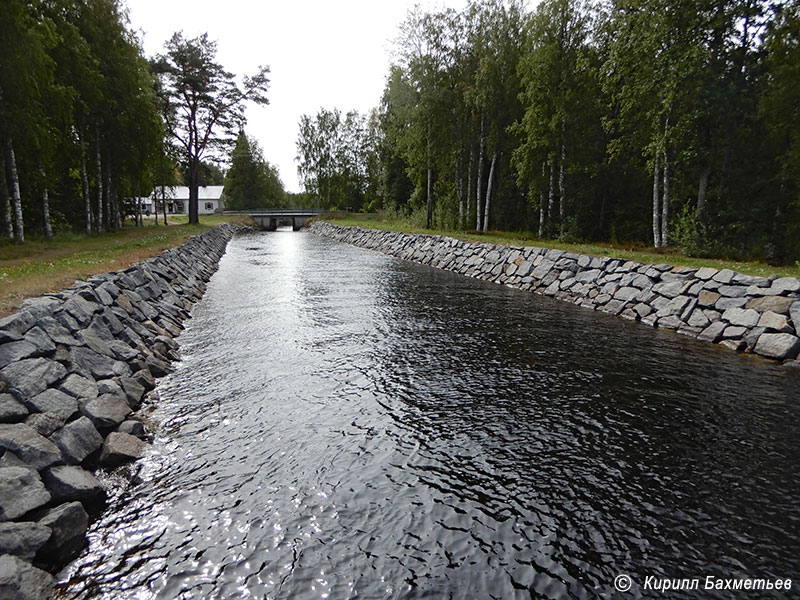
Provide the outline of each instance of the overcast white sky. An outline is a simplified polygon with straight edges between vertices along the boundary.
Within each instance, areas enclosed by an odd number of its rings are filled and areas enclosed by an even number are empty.
[[[270,104],[264,107],[248,106],[246,131],[258,140],[268,161],[278,166],[287,191],[299,191],[295,160],[298,125],[301,114],[316,114],[320,107],[365,111],[379,104],[390,62],[389,49],[409,8],[416,4],[432,10],[447,6],[461,10],[466,0],[285,0],[281,1],[215,0],[127,0],[132,29],[140,31],[145,52],[149,56],[163,52],[163,44],[175,31],[182,30],[189,39],[206,32],[218,43],[218,61],[238,76],[254,73],[258,65],[265,64],[271,67]]]

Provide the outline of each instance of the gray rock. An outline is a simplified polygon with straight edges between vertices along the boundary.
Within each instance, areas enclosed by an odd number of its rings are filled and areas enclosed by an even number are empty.
[[[19,467],[33,470],[39,473],[35,468],[28,464],[23,461],[12,452],[10,451],[4,451],[0,459],[0,468],[7,467]]]
[[[743,298],[746,294],[746,288],[741,286],[733,285],[722,285],[718,288],[718,292],[721,296],[731,298]]]
[[[697,270],[695,276],[697,279],[706,280],[713,278],[719,271],[716,269],[708,267],[704,267]]]
[[[778,332],[785,332],[789,333],[793,332],[793,328],[789,325],[787,316],[770,311],[765,311],[761,316],[758,322],[758,326]]]
[[[126,364],[87,348],[79,347],[70,349],[70,360],[76,372],[86,377],[90,377],[96,379],[104,379],[116,376],[130,374],[130,369]]]
[[[0,378],[7,382],[9,387],[18,398],[32,397],[46,390],[49,386],[63,378],[67,374],[66,370],[60,363],[44,358],[30,358],[13,363],[0,370]]]
[[[713,280],[723,284],[729,284],[733,279],[736,274],[735,272],[729,269],[721,269],[717,274],[712,277]]]
[[[108,379],[106,380],[101,380],[97,382],[99,395],[111,395],[121,399],[125,399],[126,395],[119,384],[118,384],[116,379]]]
[[[87,471],[77,466],[55,466],[43,471],[42,477],[46,487],[50,492],[55,503],[59,503],[71,501],[94,501],[104,495],[105,491],[99,480]]]
[[[59,448],[68,464],[80,464],[88,456],[102,446],[103,438],[87,417],[82,417],[67,424],[59,430],[52,434],[51,439]]]
[[[80,502],[70,502],[48,510],[37,522],[51,529],[51,535],[48,541],[37,553],[37,560],[46,564],[61,566],[78,556],[87,543],[86,538],[86,532],[88,528],[88,515]]]
[[[37,352],[37,347],[25,339],[9,342],[0,345],[0,369],[14,362],[31,357]]]
[[[50,388],[28,400],[24,400],[24,403],[31,412],[51,412],[59,414],[66,420],[72,417],[78,410],[78,404],[75,398],[55,388]]]
[[[0,394],[0,423],[13,423],[21,421],[28,415],[28,411],[23,404],[19,403],[12,395],[7,393],[5,394]]]
[[[149,369],[140,369],[135,372],[132,377],[145,388],[146,392],[155,389],[155,380]]]
[[[146,435],[146,433],[142,422],[133,420],[127,420],[120,424],[120,425],[117,429],[118,432],[125,433],[129,434],[141,439]]]
[[[0,424],[0,447],[11,451],[24,461],[37,469],[41,469],[62,462],[63,458],[58,447],[49,440],[36,432],[33,428],[21,423],[15,424]]]
[[[24,338],[26,341],[34,345],[36,349],[34,356],[43,356],[55,351],[56,347],[52,339],[38,326],[35,326],[27,332]]]
[[[0,343],[19,340],[35,323],[35,317],[28,311],[20,311],[7,317],[0,319]]]
[[[746,308],[756,310],[760,312],[772,311],[779,314],[788,315],[790,307],[797,299],[781,296],[762,296],[764,297],[754,298],[747,303]]]
[[[127,402],[131,408],[136,409],[140,404],[146,388],[136,379],[132,377],[120,377],[118,380],[127,398]]]
[[[756,354],[780,360],[790,360],[796,358],[800,352],[800,338],[794,335],[787,333],[764,333],[759,337],[754,350]]]
[[[148,368],[153,375],[157,377],[161,377],[171,373],[173,369],[170,364],[163,360],[159,359],[154,356],[147,356],[145,361]],[[558,281],[553,281],[544,293],[548,294],[552,294],[558,291]]]
[[[50,495],[41,480],[38,473],[34,470],[20,467],[2,467],[0,471],[0,521],[4,521],[16,519],[35,509],[47,504],[50,500]]]
[[[54,580],[50,574],[33,566],[28,562],[12,555],[7,554],[0,556],[0,599],[7,600],[45,600],[52,598]]]
[[[633,287],[622,287],[614,294],[614,298],[620,300],[625,301],[629,301],[634,299],[640,294],[641,290],[637,288]]]
[[[0,526],[0,555],[10,554],[31,561],[39,548],[46,543],[51,534],[51,530],[43,525],[31,522],[2,522]]]
[[[657,327],[671,330],[675,330],[682,326],[683,324],[677,316],[672,315],[670,316],[666,316],[658,319],[657,323]]]
[[[769,291],[770,294],[779,295],[785,295],[791,292],[800,292],[800,280],[793,277],[783,277],[772,281]]]
[[[693,310],[690,315],[686,322],[689,326],[693,327],[706,328],[710,323],[709,319],[705,315],[701,310]]]
[[[106,394],[81,405],[80,409],[83,415],[89,418],[98,430],[102,430],[114,428],[120,424],[131,411],[131,409],[125,400],[117,396]]]
[[[668,298],[673,298],[680,295],[685,284],[685,280],[673,280],[671,281],[663,281],[654,285],[652,289],[657,293]]]
[[[81,344],[81,342],[67,329],[53,317],[49,316],[45,316],[38,321],[38,325],[48,336],[54,343],[72,346]]]
[[[673,315],[680,315],[689,305],[692,300],[686,296],[677,296],[666,302],[668,303],[658,310],[656,317],[665,317]]]
[[[698,335],[698,339],[714,343],[718,341],[722,338],[722,333],[728,325],[724,321],[719,320],[713,322]]]
[[[97,353],[111,358],[115,358],[113,351],[108,347],[107,342],[90,329],[85,329],[78,334],[81,339],[87,347]]]
[[[99,394],[97,383],[92,379],[88,379],[77,374],[70,374],[65,381],[58,385],[58,389],[76,398],[82,398],[89,399],[96,398]]]
[[[84,327],[90,325],[92,314],[101,308],[98,305],[85,299],[80,296],[75,294],[65,301],[62,310],[71,316],[80,326]]]
[[[722,318],[733,325],[745,327],[753,327],[757,325],[760,316],[758,312],[752,309],[728,308],[723,313]]]
[[[49,436],[55,431],[64,425],[66,420],[62,415],[51,412],[45,412],[32,414],[25,419],[25,424],[34,429],[36,432],[45,437]]]
[[[722,335],[722,339],[739,339],[744,337],[748,330],[747,328],[739,326],[729,326],[724,329]]]
[[[100,463],[105,466],[112,467],[138,459],[142,454],[147,444],[130,434],[119,432],[113,432],[109,434],[104,443],[100,458]]]
[[[746,297],[740,298],[728,298],[722,297],[715,303],[714,307],[718,310],[723,311],[732,308],[743,308],[748,301]]]
[[[791,305],[789,313],[792,321],[794,325],[796,332],[800,333],[800,299]]]

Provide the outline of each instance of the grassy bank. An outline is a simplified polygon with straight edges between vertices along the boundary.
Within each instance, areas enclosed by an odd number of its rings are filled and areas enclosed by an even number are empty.
[[[325,216],[324,220],[338,225],[367,227],[409,233],[443,235],[465,240],[517,246],[534,246],[558,249],[594,256],[605,256],[644,263],[665,263],[678,266],[726,268],[749,275],[768,276],[775,274],[782,276],[800,277],[800,266],[772,266],[762,262],[698,258],[687,257],[680,254],[676,249],[670,248],[660,251],[642,246],[614,244],[576,243],[571,244],[548,239],[538,239],[533,233],[492,231],[485,233],[477,232],[438,230],[427,230],[407,221],[385,218],[375,214],[353,214],[341,218],[334,215]]]
[[[251,224],[248,217],[214,215],[200,216],[200,225],[188,225],[188,217],[171,217],[172,223],[166,226],[146,221],[145,227],[137,228],[128,224],[120,231],[90,237],[76,234],[58,234],[51,240],[31,238],[20,246],[4,240],[0,243],[0,317],[14,312],[25,298],[36,296],[68,287],[77,279],[84,279],[96,274],[119,270],[158,254],[166,249],[179,245],[189,236],[196,235],[224,222]]]

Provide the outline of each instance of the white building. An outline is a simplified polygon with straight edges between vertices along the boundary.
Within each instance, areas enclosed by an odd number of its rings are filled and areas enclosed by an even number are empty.
[[[162,202],[166,203],[166,214],[189,214],[189,186],[165,186],[156,187],[143,208],[148,215],[155,207],[161,215],[163,211]],[[212,214],[224,210],[224,202],[222,198],[223,186],[217,185],[213,186],[199,186],[198,191],[198,214]]]

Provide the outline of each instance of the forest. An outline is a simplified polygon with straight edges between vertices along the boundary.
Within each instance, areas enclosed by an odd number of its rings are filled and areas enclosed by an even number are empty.
[[[197,223],[197,186],[223,183],[224,172],[214,163],[236,156],[236,142],[244,128],[244,103],[267,104],[268,66],[237,83],[236,77],[216,61],[216,43],[205,34],[188,40],[179,31],[166,41],[164,54],[145,59],[137,37],[130,29],[124,6],[119,0],[4,0],[0,21],[0,207],[5,242],[24,243],[26,231],[49,239],[59,232],[81,232],[89,236],[121,228],[126,217],[133,216],[141,224],[141,205],[132,199],[149,195],[155,186],[186,185],[190,186],[189,223]]]
[[[26,230],[52,238],[54,231],[83,231],[88,234],[121,228],[125,210],[120,199],[148,193],[155,177],[174,176],[174,163],[168,159],[160,108],[150,68],[114,1],[40,0],[4,0],[0,24],[0,167],[0,206],[5,236],[22,244]]]
[[[464,10],[410,11],[394,44],[392,65],[379,106],[367,115],[330,109],[302,117],[297,142],[299,175],[305,189],[327,208],[384,211],[428,227],[476,230],[516,230],[565,241],[593,240],[676,248],[690,256],[760,258],[772,263],[790,263],[800,258],[800,5],[796,2],[751,0],[543,0],[531,10],[516,0],[473,0]]]

